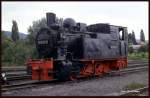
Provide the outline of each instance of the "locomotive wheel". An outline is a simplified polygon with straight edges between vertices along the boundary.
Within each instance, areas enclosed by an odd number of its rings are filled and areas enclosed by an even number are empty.
[[[70,80],[77,80],[77,76],[79,76],[80,72],[80,67],[77,65],[74,66],[74,70],[70,75]]]
[[[71,71],[69,66],[63,66],[62,68],[61,66],[57,75],[57,77],[60,81],[64,81],[69,80],[70,73]]]
[[[75,73],[72,73],[70,76],[70,80],[75,81],[73,80],[77,80],[77,78]]]

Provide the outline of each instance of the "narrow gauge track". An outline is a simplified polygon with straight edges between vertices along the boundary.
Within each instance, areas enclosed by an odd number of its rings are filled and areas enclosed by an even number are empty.
[[[149,63],[147,62],[145,63],[140,63],[132,64],[128,64],[127,68],[139,67],[144,66],[148,66]]]
[[[126,68],[122,70],[116,71],[112,71],[108,73],[105,74],[105,75],[97,77],[96,76],[82,79],[71,81],[61,82],[57,80],[45,81],[37,81],[39,80],[35,81],[31,80],[20,83],[15,84],[11,85],[2,85],[2,91],[14,90],[18,89],[29,88],[40,86],[44,85],[42,84],[51,85],[49,84],[53,85],[60,84],[72,83],[85,81],[93,79],[98,79],[102,77],[106,77],[107,75],[107,77],[118,76],[118,75],[120,76],[124,74],[135,73],[133,72],[138,72],[146,70],[148,70],[148,63],[144,63],[146,64],[143,64],[143,66],[137,65],[139,64],[134,65],[134,68],[133,65]]]
[[[26,66],[21,66],[23,67],[3,67],[1,68],[2,72],[6,72],[19,71],[26,71]]]
[[[6,72],[5,75],[7,79],[7,81],[13,81],[27,79],[31,79],[31,75],[28,75],[27,72],[23,71],[25,72],[22,72],[18,71],[20,72],[16,71],[18,72],[14,71],[16,72],[13,72],[9,73],[11,72]]]
[[[30,75],[25,74],[23,75],[15,76],[7,77],[8,82],[9,81],[13,81],[26,79],[31,79],[32,76]]]
[[[24,66],[20,67],[2,67],[2,72],[6,72],[12,74],[13,76],[15,73],[20,73],[18,74],[23,73],[25,73],[27,69],[25,68],[27,67]],[[139,64],[148,63],[148,60],[141,60],[143,61],[139,60],[128,60],[129,67],[131,64]],[[13,73],[14,73],[14,74],[13,74]]]
[[[26,66],[24,64],[24,66],[10,67],[2,67],[1,70],[2,72],[6,72],[19,71],[26,71]],[[141,63],[139,64],[144,63],[148,63],[148,60],[128,60],[128,64],[138,64]]]
[[[148,59],[142,60],[134,60],[128,59],[129,62],[137,62],[148,61]]]
[[[148,60],[128,60],[128,64],[138,64],[136,63],[140,64],[144,63],[148,63]]]
[[[22,80],[27,79],[25,80],[30,80],[32,76],[30,75],[28,75],[24,73],[25,74],[8,74],[7,76],[7,80],[10,81]],[[148,65],[147,61],[146,63],[138,64],[129,64],[127,68],[133,68],[137,67],[146,66]]]
[[[2,91],[5,92],[3,91],[13,90],[26,88],[30,88],[38,86],[40,83],[40,85],[43,84],[50,83],[54,83],[56,81],[57,83],[57,80],[47,81],[43,81],[33,80],[29,80],[31,81],[26,81],[21,83],[10,85],[2,85]]]
[[[139,96],[141,95],[139,94],[143,94],[141,93],[148,91],[149,87],[147,86],[145,86],[145,87],[137,89],[131,90],[123,91],[118,95],[121,96],[136,96],[134,95]]]
[[[8,72],[3,72],[5,73],[7,77],[19,76],[26,75],[28,73],[26,71],[22,72],[14,71],[16,72],[10,72],[12,73]]]
[[[13,75],[11,72],[14,72],[14,75],[16,71],[18,74],[18,71],[20,75],[20,71],[22,74],[22,72],[26,72],[26,68],[24,67],[2,67],[2,72],[9,72]],[[148,60],[141,60],[143,61],[137,60],[129,60],[128,63],[129,66],[135,64],[139,64],[137,65],[141,64],[145,63],[143,64],[148,63]]]
[[[130,90],[125,90],[124,92],[124,90],[118,93],[107,94],[109,95],[107,96],[143,96],[144,91],[145,92],[148,92],[149,88],[150,87],[146,86],[141,88]]]

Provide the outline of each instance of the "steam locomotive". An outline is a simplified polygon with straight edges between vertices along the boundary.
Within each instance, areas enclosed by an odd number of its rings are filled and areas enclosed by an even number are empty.
[[[36,36],[36,41],[35,39],[36,47],[38,52],[39,58],[35,59],[29,59],[27,62],[27,66],[31,68],[32,70],[32,79],[35,80],[48,80],[57,79],[62,81],[80,79],[78,78],[83,78],[95,76],[100,76],[111,71],[112,70],[119,70],[119,69],[127,67],[127,48],[128,44],[127,40],[128,38],[127,29],[126,27],[118,26],[111,25],[107,23],[100,23],[89,25],[84,24],[86,23],[79,23],[81,22],[76,23],[74,19],[70,18],[67,18],[63,21],[56,21],[56,14],[52,13],[46,13],[47,25],[47,27],[44,27],[40,29]]]

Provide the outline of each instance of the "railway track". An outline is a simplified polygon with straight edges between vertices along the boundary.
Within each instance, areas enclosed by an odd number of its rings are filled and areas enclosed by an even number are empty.
[[[16,66],[18,67],[2,67],[2,72],[11,72],[14,71],[12,72],[19,71],[26,71],[26,66],[20,66],[22,67]]]
[[[30,75],[25,74],[23,75],[15,76],[7,77],[7,80],[10,81],[22,80],[27,79],[31,79],[32,76]]]
[[[148,92],[149,91],[149,87],[147,86],[141,88],[130,90],[125,90],[124,92],[124,90],[118,93],[107,94],[109,95],[107,96],[143,96],[144,91],[145,92]]]
[[[144,66],[140,67],[128,68],[122,70],[116,71],[112,71],[109,73],[107,73],[111,76],[120,75],[132,73],[143,71],[148,70],[148,66]]]
[[[26,66],[24,64],[24,66],[10,67],[2,67],[1,70],[3,72],[11,72],[14,71],[12,72],[19,71],[26,71]],[[137,64],[148,63],[148,60],[128,60],[128,64]]]
[[[27,73],[25,72],[25,70],[24,71],[19,71],[19,72],[18,71],[15,71],[15,72],[13,71],[12,72],[9,72],[6,75],[8,81],[16,81],[16,80],[31,79],[31,75],[27,75]],[[127,68],[141,67],[141,66],[147,66],[148,65],[148,62],[144,62],[144,63],[143,62],[139,64],[139,63],[138,64],[137,63],[134,63],[132,64],[131,62],[128,66]],[[14,73],[13,72],[14,72]]]
[[[148,60],[141,60],[143,61],[139,60],[128,60],[128,64],[137,64],[148,63]]]
[[[142,93],[147,91],[147,93],[149,88],[150,87],[146,86],[145,87],[132,90],[123,91],[118,95],[121,96],[138,96],[142,95]]]
[[[18,71],[20,72],[16,71],[14,72],[12,71],[10,72],[4,72],[5,74],[6,79],[7,77],[7,81],[14,81],[18,80],[31,79],[31,75],[28,75],[27,72],[23,71],[23,72]]]
[[[2,91],[5,92],[3,91],[13,90],[26,88],[30,88],[38,86],[40,84],[41,85],[42,84],[49,83],[53,83],[58,80],[48,81],[41,81],[35,80],[31,80],[29,81],[28,81],[16,84],[10,85],[2,85]]]
[[[90,79],[97,79],[101,77],[101,76],[100,77],[96,77],[92,78],[94,77],[91,78],[81,79],[73,81],[60,82],[56,80],[48,81],[34,81],[32,80],[24,81],[20,83],[21,82],[11,85],[2,85],[2,91],[14,90],[16,89],[29,88],[39,86],[39,83],[42,87],[42,84],[53,85],[54,83],[54,85],[58,83],[60,84],[61,83],[70,83],[79,82],[86,81]],[[144,63],[141,67],[139,64],[135,64],[128,67],[122,70],[116,71],[112,71],[108,73],[103,76],[102,77],[108,76],[109,77],[115,76],[132,73],[141,71],[148,70],[148,63]],[[25,77],[30,77],[31,79],[31,76],[27,76]]]

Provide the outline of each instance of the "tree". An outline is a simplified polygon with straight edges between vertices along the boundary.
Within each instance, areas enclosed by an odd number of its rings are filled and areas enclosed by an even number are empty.
[[[132,31],[132,41],[135,46],[137,44],[134,31]]]
[[[34,20],[32,26],[29,26],[28,30],[29,34],[28,33],[27,40],[28,44],[32,45],[35,44],[35,38],[37,33],[40,29],[40,28],[44,27],[48,27],[47,26],[46,18],[42,18],[42,19],[35,21]]]
[[[140,36],[140,41],[145,42],[145,36],[143,30],[144,29],[141,29]]]
[[[142,45],[138,50],[138,52],[148,52],[148,48],[147,45]]]
[[[12,28],[12,32],[11,37],[14,42],[17,42],[15,41],[19,40],[19,39],[18,26],[16,21],[14,20],[11,22],[13,23]]]
[[[2,62],[5,61],[9,61],[11,57],[9,56],[12,55],[8,53],[11,51],[7,51],[10,46],[12,42],[11,38],[9,38],[3,33],[6,33],[2,31],[1,35],[2,37],[1,36],[2,41],[1,39],[2,43],[1,42],[2,47],[1,49],[3,50],[1,52],[2,56]]]
[[[132,40],[132,34],[130,32],[128,35],[128,43],[133,43]]]
[[[28,30],[28,32],[29,32],[31,33],[27,35],[27,44],[32,45],[34,44],[35,37],[32,27],[30,26]]]
[[[43,27],[47,27],[47,22],[46,18],[44,18],[34,21],[33,22],[32,26],[29,26],[28,31],[29,33],[27,37],[28,43],[29,44],[33,45],[34,43],[35,45],[35,38],[38,31]],[[62,26],[63,22],[63,20],[61,17],[60,19],[56,17],[56,18],[55,22],[60,26]]]
[[[129,43],[128,46],[128,51],[129,53],[133,53],[134,51],[131,43]]]
[[[20,40],[15,43],[12,40],[12,39],[4,35],[2,31],[2,64],[3,66],[7,65],[12,66],[17,65],[21,66],[19,65],[24,65],[27,60],[27,59],[32,58],[37,58],[37,56],[36,47],[32,45],[29,45],[31,46],[25,44],[24,40]]]
[[[32,58],[36,58],[38,55],[36,54],[38,54],[36,49],[35,40],[37,32],[43,27],[47,27],[47,23],[46,18],[42,18],[42,19],[35,21],[33,21],[33,23],[30,27],[29,25],[28,32],[30,34],[27,35],[26,42],[26,47],[30,48],[29,49],[29,51],[30,55],[28,57]]]

